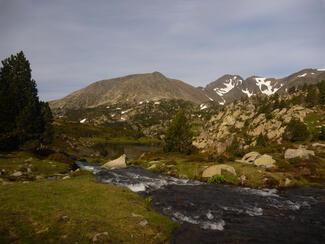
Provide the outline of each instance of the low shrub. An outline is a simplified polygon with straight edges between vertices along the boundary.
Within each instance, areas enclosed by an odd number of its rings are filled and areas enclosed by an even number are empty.
[[[304,123],[299,120],[295,119],[292,119],[287,126],[285,130],[283,135],[283,139],[293,142],[298,141],[303,141],[309,138],[310,132],[309,132],[307,127]]]
[[[223,175],[216,175],[214,176],[213,176],[208,179],[208,183],[211,184],[220,184],[225,182],[225,179]]]

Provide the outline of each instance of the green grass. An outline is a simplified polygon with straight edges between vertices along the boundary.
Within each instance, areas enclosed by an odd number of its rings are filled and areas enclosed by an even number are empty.
[[[0,187],[0,243],[42,243],[46,242],[81,243],[89,243],[96,233],[108,232],[103,238],[105,243],[162,243],[167,242],[176,224],[167,218],[151,210],[144,198],[126,189],[95,182],[91,175],[83,175],[66,180],[46,180],[28,183],[29,184],[16,183]],[[149,223],[145,227],[139,224],[143,219]]]
[[[208,181],[209,184],[220,184],[225,182],[225,177],[222,175],[216,175],[214,176],[209,178]]]
[[[37,175],[44,176],[44,177],[60,173],[68,172],[69,168],[69,164],[64,163],[46,159],[41,159],[37,157],[33,154],[28,152],[24,152],[20,151],[22,152],[18,152],[6,153],[0,154],[0,170],[5,170],[5,176],[9,176],[11,174],[15,171],[26,171],[28,167],[32,170],[30,174],[35,176]]]

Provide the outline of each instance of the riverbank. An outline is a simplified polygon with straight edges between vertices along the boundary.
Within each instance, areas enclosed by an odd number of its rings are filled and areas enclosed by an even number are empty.
[[[96,166],[92,166],[87,163],[78,162],[81,169],[92,171],[98,181],[108,185],[122,186],[149,198],[151,205],[156,210],[181,224],[180,228],[175,231],[172,238],[172,243],[273,243],[323,243],[325,237],[322,231],[324,225],[325,189],[307,187],[299,187],[282,190],[270,189],[263,189],[259,190],[251,188],[226,185],[215,185],[197,181],[180,179],[173,177],[161,175],[136,166],[110,170]]]
[[[82,243],[96,242],[105,243],[160,243],[169,241],[172,230],[176,227],[176,223],[152,210],[146,200],[124,188],[101,184],[95,181],[93,177],[88,175],[84,175],[64,180],[45,180],[27,183],[14,183],[4,186],[0,186],[0,243],[23,243],[27,242],[38,243],[44,240],[51,242],[73,243],[77,242]]]
[[[152,209],[149,201],[125,188],[98,183],[92,175],[86,172],[75,171],[71,173],[69,164],[43,158],[38,158],[33,154],[25,152],[13,152],[9,154],[2,154],[0,158],[0,243],[38,243],[42,241],[68,243],[87,243],[91,242],[98,243],[163,243],[168,241],[177,224],[168,218],[163,216]]]
[[[285,160],[279,156],[279,153],[273,154],[276,160],[273,168],[260,167],[250,164],[239,162],[240,158],[229,158],[211,159],[209,155],[201,154],[197,154],[187,155],[175,153],[166,153],[157,151],[146,153],[136,160],[131,160],[129,163],[133,165],[137,165],[145,168],[153,172],[181,178],[192,179],[206,182],[210,179],[203,176],[203,172],[211,166],[215,166],[223,168],[220,174],[223,180],[222,182],[227,184],[257,188],[283,188],[299,186],[324,187],[325,181],[325,160],[322,156],[316,157],[311,157],[308,159],[303,159]],[[230,172],[227,168],[231,168],[235,174]]]

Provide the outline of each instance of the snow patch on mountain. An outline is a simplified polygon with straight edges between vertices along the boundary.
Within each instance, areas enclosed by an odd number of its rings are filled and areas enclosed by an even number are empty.
[[[201,104],[200,106],[200,110],[203,110],[208,108],[206,104]]]
[[[246,88],[245,90],[240,90],[247,95],[249,97],[253,96],[254,94],[255,93],[251,92]]]
[[[268,96],[272,95],[278,91],[282,86],[282,83],[280,87],[276,88],[272,87],[271,82],[270,80],[266,80],[266,78],[264,77],[256,77],[255,80],[256,80],[256,84],[259,88],[262,93],[268,95]],[[266,89],[262,89],[262,85],[264,87],[266,87]]]
[[[131,111],[133,110],[131,109],[127,109],[129,110],[121,111],[121,113],[122,115],[130,112]]]
[[[85,118],[81,120],[80,119],[80,123],[82,123],[82,124],[86,122],[87,119]]]
[[[210,101],[214,101],[214,99],[213,99],[207,95],[206,96]]]
[[[317,69],[317,71],[325,71],[325,68],[319,68],[321,69]]]
[[[226,100],[222,97],[220,97],[224,100],[222,102],[218,102],[220,106],[221,105],[225,105]]]
[[[213,90],[220,96],[222,96],[227,93],[235,87],[235,85],[232,81],[232,79],[228,80],[228,83],[226,82],[222,84],[226,87],[222,88],[214,88]]]
[[[222,97],[223,95],[227,93],[235,87],[241,84],[242,84],[242,80],[237,78],[237,76],[234,76],[234,77],[227,80],[223,83],[224,87],[223,88],[219,88],[217,87],[213,89],[218,95]]]
[[[298,77],[304,77],[308,74],[306,73],[302,74],[297,76]]]

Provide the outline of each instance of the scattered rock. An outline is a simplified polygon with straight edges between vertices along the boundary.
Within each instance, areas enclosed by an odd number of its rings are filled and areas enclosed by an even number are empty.
[[[241,185],[244,185],[247,180],[247,179],[245,175],[241,175],[239,179],[240,179]]]
[[[255,151],[245,154],[241,160],[235,160],[238,162],[246,163],[250,164],[254,164],[255,160],[259,157],[262,155],[261,154],[257,152],[253,152]]]
[[[49,228],[47,227],[45,227],[45,228],[37,231],[36,234],[41,234],[45,232],[48,232]]]
[[[102,167],[108,169],[112,169],[123,168],[127,167],[126,162],[126,155],[124,154],[122,155],[118,158],[114,160],[108,162],[103,165]]]
[[[139,222],[139,225],[141,226],[145,226],[149,223],[148,222],[147,220],[143,220]]]
[[[313,142],[312,147],[321,147],[325,148],[325,144],[321,143],[314,143]]]
[[[15,172],[10,176],[16,177],[19,177],[23,175],[24,174],[20,171],[17,171]]]
[[[275,163],[276,161],[269,155],[265,154],[259,157],[254,161],[254,165],[263,167],[268,168],[270,168],[275,167]]]
[[[241,160],[236,160],[236,162],[244,163],[249,164],[254,164],[255,166],[268,168],[275,167],[275,162],[276,162],[271,156],[266,154],[262,155],[259,153],[254,151],[246,154],[245,154]]]
[[[215,175],[222,175],[222,170],[224,170],[234,175],[237,175],[235,169],[231,166],[224,164],[217,164],[219,165],[214,165],[207,168],[203,171],[202,176],[202,177],[206,178],[211,177]]]
[[[289,186],[291,184],[291,180],[288,178],[286,178],[284,184],[284,186]]]
[[[284,158],[287,159],[291,159],[299,157],[300,158],[309,159],[310,156],[315,156],[315,155],[314,151],[305,149],[306,148],[299,148],[297,149],[288,149],[285,151]]]
[[[60,220],[64,222],[65,222],[69,221],[69,217],[66,215],[62,215],[64,216],[61,216]]]
[[[132,217],[138,217],[143,218],[143,216],[138,214],[132,213],[132,215],[131,213]]]
[[[157,166],[158,165],[154,164],[152,165],[147,168],[148,170],[152,170],[157,168]]]
[[[150,161],[151,162],[147,163],[151,165],[159,163],[161,161]]]
[[[92,239],[93,244],[94,243],[98,242],[105,243],[105,241],[109,241],[108,234],[108,232],[103,232],[101,233],[96,233]]]

